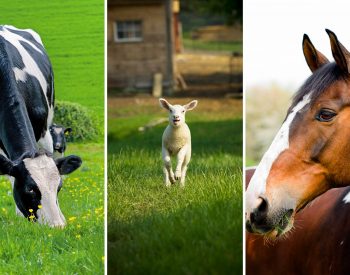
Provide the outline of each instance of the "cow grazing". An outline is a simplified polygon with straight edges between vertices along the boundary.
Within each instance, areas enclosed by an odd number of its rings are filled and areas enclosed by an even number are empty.
[[[66,128],[60,125],[54,124],[53,123],[50,127],[50,132],[53,142],[53,146],[54,158],[63,157],[66,149],[66,136],[67,136],[72,132],[72,128]]]
[[[13,187],[14,200],[19,211],[27,218],[34,215],[36,220],[40,223],[61,227],[65,226],[65,220],[58,203],[58,192],[62,185],[61,175],[68,174],[80,167],[81,159],[77,156],[70,156],[54,160],[52,156],[53,148],[52,140],[49,130],[53,118],[54,102],[54,83],[52,67],[41,40],[38,34],[31,30],[21,30],[11,26],[0,26],[0,174],[10,176]]]

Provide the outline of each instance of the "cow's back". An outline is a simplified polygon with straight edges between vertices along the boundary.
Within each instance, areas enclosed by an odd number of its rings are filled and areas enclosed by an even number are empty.
[[[35,32],[31,30],[21,30],[11,26],[0,26],[1,51],[5,51],[0,54],[6,55],[9,63],[5,68],[0,68],[9,74],[9,79],[12,85],[10,91],[16,96],[22,97],[35,134],[36,142],[45,134],[49,122],[51,123],[53,115],[54,96],[53,75],[51,64],[41,40],[40,36]]]

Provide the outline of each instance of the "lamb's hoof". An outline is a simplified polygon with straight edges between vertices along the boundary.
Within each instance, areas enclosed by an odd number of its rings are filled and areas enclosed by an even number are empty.
[[[179,180],[181,177],[181,172],[175,172],[175,175],[174,173],[175,180]]]
[[[170,182],[166,182],[165,185],[168,189],[171,185],[171,183]]]
[[[175,178],[171,177],[170,180],[171,184],[175,184],[176,182]]]

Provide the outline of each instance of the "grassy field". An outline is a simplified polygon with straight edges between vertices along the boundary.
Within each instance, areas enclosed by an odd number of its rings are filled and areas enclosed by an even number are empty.
[[[199,51],[220,52],[225,52],[230,53],[234,52],[242,54],[243,52],[243,42],[241,41],[232,41],[228,42],[218,41],[205,41],[192,39],[190,33],[186,31],[183,35],[183,45],[185,50],[188,51],[188,50],[193,51]]]
[[[242,206],[242,104],[241,100],[225,99],[200,99],[197,109],[188,113],[186,118],[192,133],[193,153],[188,172],[186,187],[181,190],[178,185],[166,188],[163,184],[161,153],[161,135],[167,123],[162,124],[141,133],[138,128],[155,119],[167,117],[167,113],[160,108],[155,98],[109,98],[108,107],[108,144],[109,158],[108,171],[109,175],[108,192],[108,270],[112,274],[242,274],[242,220],[241,216]],[[185,103],[191,99],[172,99],[171,102]]]
[[[76,154],[83,158],[83,165],[79,170],[66,177],[62,190],[59,195],[60,207],[68,222],[68,226],[64,230],[53,229],[28,222],[24,219],[16,217],[14,213],[14,202],[9,182],[4,177],[0,178],[0,196],[2,200],[0,206],[1,219],[0,223],[2,235],[0,239],[0,273],[65,274],[103,274],[104,258],[104,234],[103,199],[104,181],[103,177],[104,171],[103,167],[104,159],[103,136],[101,135],[95,143],[68,144],[67,154]],[[13,25],[19,28],[31,28],[39,33],[50,57],[54,69],[55,81],[56,100],[76,102],[88,108],[91,114],[99,121],[100,133],[103,132],[104,106],[104,94],[103,90],[104,76],[104,45],[104,2],[100,0],[74,1],[41,1],[37,0],[25,2],[16,0],[2,2],[0,24],[6,24]]]
[[[15,209],[10,182],[5,178],[1,176],[0,187],[0,196],[1,200],[0,213],[0,229],[2,233],[0,240],[0,273],[15,273],[22,274],[26,273],[39,274],[101,274],[103,270],[104,243],[103,238],[104,222],[103,192],[104,188],[103,171],[103,144],[84,144],[74,145],[70,144],[68,153],[80,154],[84,162],[81,169],[67,177],[59,194],[60,207],[68,223],[64,230],[51,228],[33,223],[29,223],[26,219],[15,216]]]

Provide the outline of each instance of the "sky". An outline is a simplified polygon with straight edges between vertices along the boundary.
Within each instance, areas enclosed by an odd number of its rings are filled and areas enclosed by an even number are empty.
[[[244,42],[244,80],[246,88],[253,86],[274,84],[291,89],[297,89],[306,79],[311,73],[305,61],[302,50],[302,40],[304,32],[308,35],[315,47],[326,56],[329,60],[333,61],[328,35],[325,31],[326,28],[330,29],[337,35],[338,39],[346,48],[350,49],[350,1],[340,0],[326,1],[322,0],[244,0],[244,24],[243,28]]]

